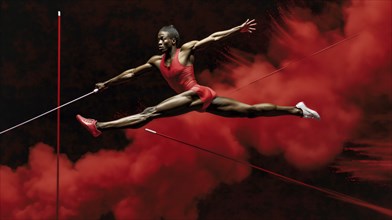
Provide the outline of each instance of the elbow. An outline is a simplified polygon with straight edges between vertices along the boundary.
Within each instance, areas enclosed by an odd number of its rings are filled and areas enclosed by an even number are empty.
[[[132,78],[134,76],[134,72],[131,72],[127,74],[125,78],[128,79]]]
[[[221,37],[221,36],[214,34],[212,35],[210,35],[210,40],[213,41],[217,41],[222,38]]]
[[[133,69],[126,71],[126,72],[123,77],[123,78],[128,79],[132,78],[134,75],[134,70]]]

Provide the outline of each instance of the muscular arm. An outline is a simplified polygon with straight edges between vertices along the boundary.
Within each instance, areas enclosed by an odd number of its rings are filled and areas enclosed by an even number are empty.
[[[213,42],[221,40],[235,33],[242,32],[246,32],[251,33],[255,30],[255,26],[256,24],[254,19],[252,20],[247,19],[244,23],[238,26],[232,28],[228,30],[216,32],[205,38],[199,41],[191,41],[187,43],[185,43],[182,47],[182,49],[188,49],[195,50],[204,47],[210,43]]]
[[[96,84],[96,88],[100,90],[106,89],[110,86],[120,84],[129,80],[135,76],[148,71],[149,69],[150,71],[153,66],[156,66],[157,62],[158,61],[159,61],[161,57],[159,56],[152,56],[148,61],[148,62],[138,67],[127,70],[116,76],[104,82],[98,83]]]

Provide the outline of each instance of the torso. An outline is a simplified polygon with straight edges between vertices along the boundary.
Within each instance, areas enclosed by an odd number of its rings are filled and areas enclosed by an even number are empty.
[[[163,54],[160,60],[159,68],[163,76],[170,86],[178,93],[180,93],[189,90],[194,86],[197,85],[196,79],[195,79],[192,59],[187,59],[187,57],[182,54],[182,50],[180,53],[180,49],[177,49],[174,55],[170,58],[166,59],[166,54]]]

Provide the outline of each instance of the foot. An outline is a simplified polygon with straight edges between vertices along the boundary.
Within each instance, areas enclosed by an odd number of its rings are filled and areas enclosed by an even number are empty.
[[[77,115],[76,118],[82,125],[85,128],[89,131],[92,136],[97,137],[102,133],[102,132],[98,130],[96,126],[97,120],[93,119],[89,119],[85,118],[80,115]]]
[[[299,102],[296,106],[297,108],[302,110],[302,115],[303,113],[302,117],[305,118],[315,119],[320,120],[320,115],[315,111],[307,107],[303,102]]]

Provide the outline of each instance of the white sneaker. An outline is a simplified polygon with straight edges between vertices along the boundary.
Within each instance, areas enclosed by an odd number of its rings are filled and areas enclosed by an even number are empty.
[[[320,120],[320,115],[315,111],[307,107],[303,102],[298,102],[300,103],[296,104],[296,107],[302,110],[303,116],[301,117],[306,118],[315,119]]]

